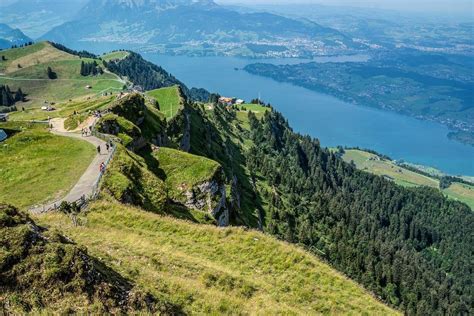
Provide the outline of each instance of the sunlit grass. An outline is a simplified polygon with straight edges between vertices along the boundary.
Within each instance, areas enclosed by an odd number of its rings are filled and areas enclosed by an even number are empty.
[[[260,314],[273,315],[277,314],[298,315],[321,314],[391,314],[395,313],[376,300],[358,285],[338,273],[315,257],[296,247],[255,231],[248,231],[241,228],[219,228],[212,226],[194,224],[107,202],[99,202],[92,206],[86,218],[82,218],[83,226],[74,227],[68,217],[58,214],[50,214],[36,218],[45,225],[59,227],[77,242],[88,247],[90,253],[101,258],[105,263],[151,292],[184,306],[185,312],[199,314]]]

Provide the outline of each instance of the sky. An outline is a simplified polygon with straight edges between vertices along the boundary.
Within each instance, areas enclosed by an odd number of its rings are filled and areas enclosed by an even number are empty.
[[[291,4],[300,3],[313,4],[336,5],[377,8],[380,9],[387,9],[401,11],[442,13],[444,12],[449,14],[456,13],[460,13],[465,14],[470,11],[474,21],[474,0],[214,0],[217,2],[223,4]]]

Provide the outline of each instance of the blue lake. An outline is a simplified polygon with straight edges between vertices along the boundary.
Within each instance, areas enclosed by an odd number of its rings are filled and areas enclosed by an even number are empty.
[[[233,96],[248,100],[255,98],[260,94],[263,100],[270,103],[287,117],[294,130],[320,139],[323,146],[356,146],[373,149],[394,159],[403,159],[409,162],[435,167],[447,173],[474,176],[474,147],[465,145],[447,138],[448,129],[440,124],[419,120],[394,113],[351,104],[330,96],[303,88],[250,74],[234,68],[240,69],[255,60],[227,57],[203,57],[167,56],[152,54],[143,54],[145,58],[163,67],[190,87],[199,87],[228,96]],[[364,61],[367,56],[341,56],[321,58],[315,61]],[[302,60],[288,59],[273,59],[260,62],[285,63],[303,62]]]
[[[240,69],[253,62],[267,62],[277,64],[289,64],[309,61],[298,59],[284,59],[258,60],[228,57],[203,57],[167,56],[149,53],[141,53],[145,58],[161,66],[191,87],[201,87],[213,92],[217,92],[222,95],[233,96],[249,100],[256,97],[260,94],[263,100],[270,103],[287,117],[294,130],[320,139],[323,146],[333,147],[339,145],[374,149],[395,159],[403,159],[409,162],[435,167],[449,174],[474,176],[474,148],[446,138],[449,131],[445,126],[432,122],[422,121],[390,112],[347,103],[336,98],[292,85],[249,74],[236,68]],[[141,50],[137,47],[125,47],[118,45],[96,43],[92,45],[77,45],[76,49],[85,49],[98,53],[124,48],[134,50]],[[321,62],[362,62],[367,60],[368,56],[345,56],[321,57],[314,60]]]

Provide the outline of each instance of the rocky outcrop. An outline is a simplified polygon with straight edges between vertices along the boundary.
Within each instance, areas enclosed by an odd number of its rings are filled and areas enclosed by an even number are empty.
[[[224,182],[220,180],[222,174],[222,170],[218,170],[219,176],[209,181],[207,181],[195,186],[191,189],[185,192],[184,194],[186,198],[185,206],[189,208],[207,212],[213,216],[219,226],[229,226],[230,214],[227,205],[226,188]]]
[[[156,134],[150,140],[152,144],[160,147],[164,146],[168,146],[170,145],[170,141],[168,135],[164,132]]]
[[[234,174],[231,186],[231,203],[232,209],[236,210],[240,209],[241,205],[241,193],[238,180],[236,176]]]
[[[191,141],[191,124],[190,115],[186,110],[184,113],[185,120],[185,124],[182,138],[180,144],[180,148],[182,151],[189,152],[191,148],[190,139]]]

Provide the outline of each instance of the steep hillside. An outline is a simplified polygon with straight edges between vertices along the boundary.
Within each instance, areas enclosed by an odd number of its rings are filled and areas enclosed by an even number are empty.
[[[378,302],[361,288],[303,250],[258,232],[237,228],[227,228],[223,229],[205,225],[198,225],[146,212],[135,208],[107,202],[100,202],[92,205],[84,220],[88,224],[75,228],[68,217],[58,214],[50,214],[37,218],[45,226],[61,228],[75,241],[88,247],[91,254],[103,259],[104,263],[152,294],[183,307],[183,312],[189,314],[219,314],[224,315],[247,314],[378,314],[390,315],[396,313]]]
[[[204,89],[199,89],[195,88],[189,89],[186,85],[162,68],[150,62],[146,61],[143,57],[136,53],[132,52],[116,52],[115,56],[119,56],[119,58],[114,58],[114,55],[105,55],[104,58],[109,60],[106,64],[108,69],[114,73],[128,78],[132,82],[141,89],[148,90],[158,89],[164,87],[179,86],[184,94],[189,98],[194,100],[207,102],[209,98],[210,93]]]
[[[221,165],[225,176],[230,223],[258,227],[290,242],[302,243],[346,273],[372,290],[389,303],[399,307],[410,314],[443,310],[450,313],[470,311],[471,305],[469,284],[474,276],[469,270],[474,215],[466,205],[449,201],[435,189],[421,188],[403,188],[383,178],[360,172],[329,150],[321,148],[318,141],[294,133],[280,114],[267,107],[248,105],[227,107],[219,104],[187,104],[182,112],[175,117],[174,121],[189,122],[190,133],[189,152],[213,159]],[[166,169],[168,157],[157,155],[156,165]],[[183,135],[188,124],[184,123],[177,129],[167,129],[167,133],[174,132]],[[447,289],[434,300],[429,288]],[[176,171],[185,159],[175,159]]]
[[[78,246],[69,239],[55,231],[50,231],[38,226],[28,216],[12,207],[0,204],[0,307],[4,313],[10,314],[39,313],[91,313],[95,314],[110,313],[144,312],[153,313],[160,311],[166,313],[179,313],[179,309],[171,304],[161,302],[153,296],[138,289],[129,281],[94,257],[89,255],[83,247]]]
[[[157,106],[161,112],[165,113],[166,118],[169,119],[173,118],[178,112],[183,105],[184,101],[178,86],[173,86],[175,87],[164,88],[148,91],[147,95],[157,101]]]

